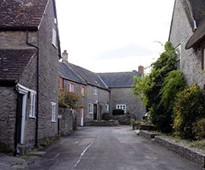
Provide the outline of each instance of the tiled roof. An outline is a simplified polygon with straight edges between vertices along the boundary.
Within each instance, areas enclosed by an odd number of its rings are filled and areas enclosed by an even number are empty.
[[[100,88],[104,89],[108,89],[104,83],[102,81],[98,75],[98,74],[95,73],[81,67],[73,64],[69,63],[69,66],[75,70],[86,82],[87,84]]]
[[[65,79],[75,82],[82,84],[86,84],[85,80],[80,77],[69,65],[63,62],[59,62],[59,69],[58,71],[60,76]]]
[[[5,30],[12,29],[22,30],[23,29],[36,30],[38,27],[40,23],[47,5],[48,0],[1,0],[0,3],[0,30],[5,29]]]
[[[199,43],[205,36],[205,32],[204,30],[205,26],[204,21],[205,23],[205,0],[186,0],[188,1],[190,5],[190,9],[193,15],[193,19],[197,22],[196,23],[197,28],[192,36],[187,43],[186,46],[187,49],[190,48],[195,45]]]
[[[4,50],[0,50],[0,81],[14,81],[18,79],[21,75],[24,69],[27,65],[31,58],[36,52],[36,50],[34,49],[28,49],[10,50],[6,49]]]
[[[136,76],[137,76],[138,78],[139,74],[137,71],[134,71],[130,72],[124,72],[108,73],[99,73],[99,75],[101,78],[106,84],[109,88],[129,88],[134,84],[133,77]]]

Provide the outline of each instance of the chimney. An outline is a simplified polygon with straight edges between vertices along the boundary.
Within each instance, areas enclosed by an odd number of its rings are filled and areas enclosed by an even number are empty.
[[[142,76],[144,73],[144,67],[140,65],[139,67],[138,65],[138,74],[139,72]]]
[[[62,52],[62,57],[63,61],[67,61],[68,63],[68,55],[67,50],[64,50],[63,54]]]

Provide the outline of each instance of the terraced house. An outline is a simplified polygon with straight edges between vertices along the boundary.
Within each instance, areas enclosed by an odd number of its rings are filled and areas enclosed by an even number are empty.
[[[197,83],[201,88],[205,88],[205,21],[205,0],[175,0],[171,25],[169,37],[169,41],[173,44],[177,52],[177,56],[178,68],[183,71],[188,85],[195,83]]]
[[[59,64],[60,87],[65,89],[73,85],[76,89],[79,86],[84,87],[85,92],[85,96],[81,101],[81,105],[83,105],[83,111],[80,111],[78,118],[81,125],[90,120],[101,120],[103,113],[108,113],[112,114],[113,110],[118,109],[122,109],[126,113],[134,114],[139,121],[145,113],[145,109],[144,105],[139,98],[134,95],[131,87],[133,83],[133,76],[140,76],[143,72],[143,67],[141,66],[139,67],[139,71],[111,73],[95,73],[79,66],[69,63],[67,59],[67,55],[63,54],[63,61]],[[81,94],[79,92],[76,91],[77,94]]]
[[[14,0],[10,1],[0,1],[0,102],[0,142],[7,144],[17,152],[15,153],[24,152],[25,148],[30,148],[36,145],[37,146],[42,139],[46,137],[54,137],[57,133],[57,125],[58,99],[58,62],[61,55],[59,42],[57,21],[55,0],[37,0],[33,1],[20,0],[22,1]]]

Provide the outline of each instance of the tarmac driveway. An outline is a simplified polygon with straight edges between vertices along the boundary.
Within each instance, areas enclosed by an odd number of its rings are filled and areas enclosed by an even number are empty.
[[[201,169],[188,161],[156,144],[141,137],[136,135],[136,133],[128,126],[121,126],[117,127],[85,127],[81,128],[72,135],[68,137],[64,138],[59,142],[55,144],[48,148],[47,153],[43,156],[36,159],[33,163],[29,165],[28,169],[51,170],[197,170]]]

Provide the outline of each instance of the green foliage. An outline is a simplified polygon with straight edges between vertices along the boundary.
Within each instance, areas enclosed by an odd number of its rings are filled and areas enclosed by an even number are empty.
[[[77,109],[78,107],[77,103],[81,98],[81,96],[79,96],[76,94],[72,92],[68,92],[64,90],[60,90],[59,93],[58,97],[59,107],[64,108],[68,108]]]
[[[203,118],[199,120],[195,123],[194,122],[193,128],[193,132],[195,136],[196,139],[199,140],[205,139],[205,118]]]
[[[163,112],[164,113],[160,116],[161,120],[160,119],[161,125],[159,126],[164,128],[163,131],[166,132],[170,132],[172,131],[173,117],[174,112],[173,109],[176,97],[179,92],[183,91],[186,86],[186,83],[184,79],[183,73],[177,70],[174,70],[173,72],[172,70],[164,80],[162,87],[160,91],[161,99],[159,104],[159,108],[162,108]]]
[[[174,128],[176,132],[181,138],[188,139],[194,139],[194,137],[193,126],[196,121],[204,117],[205,115],[205,108],[204,91],[197,86],[199,85],[194,84],[190,87],[185,89],[185,90],[178,94],[175,105],[174,110],[175,117],[174,118]]]
[[[150,114],[152,123],[159,129],[163,131],[166,131],[167,121],[165,112],[165,108],[161,106],[164,106],[160,103],[161,101],[162,94],[161,90],[164,84],[164,81],[168,74],[172,71],[176,69],[176,55],[175,51],[170,42],[167,42],[164,47],[164,51],[157,60],[157,61],[152,64],[152,69],[150,73],[143,78],[134,78],[134,86],[133,84],[134,93],[140,96],[143,100],[145,104],[147,110]]]
[[[44,147],[45,147],[51,144],[51,140],[50,139],[46,137],[47,138],[42,139],[40,143],[41,146]]]

